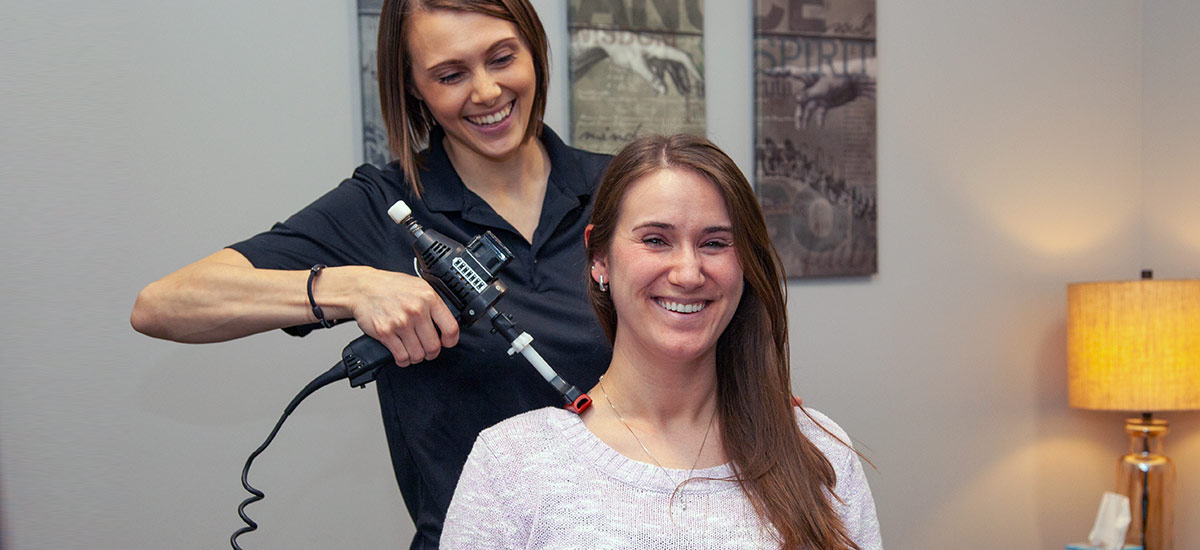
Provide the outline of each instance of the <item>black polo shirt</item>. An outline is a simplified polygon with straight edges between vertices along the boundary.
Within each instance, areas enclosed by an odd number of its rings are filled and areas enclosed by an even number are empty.
[[[513,252],[513,258],[500,274],[509,291],[496,308],[511,315],[520,327],[534,337],[533,345],[565,380],[585,391],[593,386],[607,365],[611,351],[587,301],[583,234],[592,210],[592,193],[611,157],[568,148],[554,132],[545,127],[542,138],[552,166],[539,222],[531,244],[462,182],[444,152],[441,130],[436,128],[423,155],[422,200],[414,198],[396,162],[381,170],[366,164],[330,192],[269,231],[231,246],[258,268],[297,270],[321,263],[331,266],[360,265],[413,274],[413,255],[406,231],[388,218],[386,211],[396,200],[405,200],[421,225],[464,243],[489,229]],[[562,399],[523,358],[507,356],[508,343],[490,330],[486,320],[462,331],[457,346],[442,351],[439,357],[407,368],[382,368],[377,383],[383,419],[397,481],[417,530],[411,548],[436,548],[443,520],[460,472],[479,431],[518,413],[546,406],[562,406]],[[308,325],[288,330],[301,336],[319,325]],[[330,349],[330,357],[339,357],[340,349]],[[348,343],[356,334],[346,330]]]

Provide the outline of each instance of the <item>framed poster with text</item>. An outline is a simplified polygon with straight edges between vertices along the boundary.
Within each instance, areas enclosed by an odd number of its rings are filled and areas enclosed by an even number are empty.
[[[782,258],[788,277],[867,275],[877,272],[876,109],[875,92],[878,72],[875,42],[875,0],[755,0],[754,62],[755,66],[755,185],[772,238]]]
[[[568,21],[570,37],[570,100],[572,145],[590,151],[613,153],[639,135],[685,133],[705,136],[705,122],[702,0],[570,0]]]

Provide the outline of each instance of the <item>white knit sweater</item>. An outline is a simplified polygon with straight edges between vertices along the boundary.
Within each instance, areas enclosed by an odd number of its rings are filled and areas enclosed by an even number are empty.
[[[513,417],[481,432],[470,454],[447,513],[440,544],[445,549],[597,549],[620,548],[653,549],[721,549],[778,548],[772,526],[762,524],[736,482],[700,480],[686,484],[671,501],[677,484],[687,476],[689,470],[663,469],[622,456],[590,432],[577,415],[561,409],[545,408]],[[858,456],[797,411],[796,418],[803,434],[823,452],[838,475],[833,504],[850,535],[863,550],[882,550],[882,545],[874,503]],[[695,471],[693,478],[727,478],[733,473],[729,464]],[[844,431],[824,415],[808,408],[813,417],[842,441],[850,442]]]

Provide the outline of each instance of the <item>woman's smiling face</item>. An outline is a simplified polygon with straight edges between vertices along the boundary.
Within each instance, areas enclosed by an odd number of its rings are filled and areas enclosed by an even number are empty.
[[[448,137],[451,150],[457,154],[470,152],[491,160],[504,160],[514,154],[523,143],[530,119],[537,83],[532,53],[511,22],[478,13],[443,10],[416,11],[412,16],[406,40],[415,95],[423,101]]]
[[[728,325],[740,301],[743,289],[743,273],[734,247],[733,230],[725,202],[716,185],[692,170],[667,168],[652,173],[632,183],[625,194],[608,251],[597,259],[592,275],[594,280],[603,275],[609,287],[618,318],[614,344],[616,350],[631,345],[630,351],[645,358],[671,362],[714,361],[717,339]]]

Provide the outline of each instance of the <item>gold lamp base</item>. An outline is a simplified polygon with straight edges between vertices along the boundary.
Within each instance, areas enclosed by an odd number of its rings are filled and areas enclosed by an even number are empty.
[[[1163,454],[1163,440],[1169,429],[1167,421],[1152,418],[1151,413],[1144,413],[1141,418],[1128,418],[1125,429],[1130,438],[1130,452],[1119,460],[1117,471],[1117,491],[1129,497],[1131,510],[1131,522],[1126,539],[1127,544],[1140,545],[1146,550],[1173,550],[1173,532],[1175,467],[1173,462]]]

